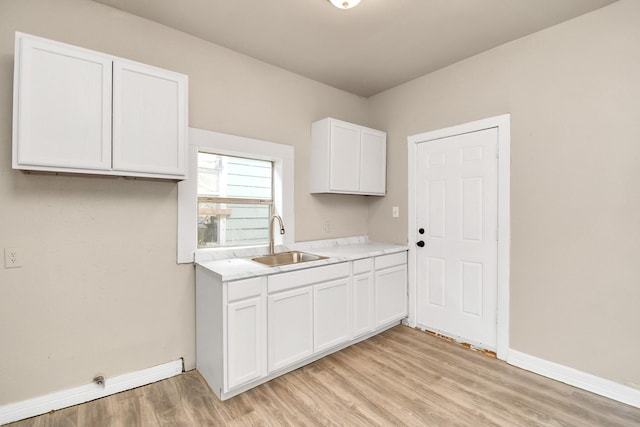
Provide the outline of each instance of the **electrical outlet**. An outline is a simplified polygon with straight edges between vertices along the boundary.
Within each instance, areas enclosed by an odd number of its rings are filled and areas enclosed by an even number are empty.
[[[22,261],[21,250],[18,248],[4,248],[4,260],[5,268],[13,268],[22,267]]]
[[[327,233],[331,233],[331,223],[328,219],[324,224],[324,232]]]
[[[399,216],[399,208],[398,206],[394,206],[393,208],[392,206],[392,214],[393,218],[398,218]]]

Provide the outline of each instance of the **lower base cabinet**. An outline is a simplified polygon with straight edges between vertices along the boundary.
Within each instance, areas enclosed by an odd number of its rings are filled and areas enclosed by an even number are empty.
[[[379,327],[394,321],[400,320],[406,317],[408,300],[407,289],[407,276],[406,253],[402,253],[376,257],[374,261],[375,269],[374,285],[375,289],[375,326]]]
[[[352,316],[353,324],[353,337],[355,338],[369,333],[374,330],[374,306],[375,308],[374,287],[373,260],[370,258],[353,261],[352,296],[352,302],[353,312]]]
[[[406,282],[407,272],[406,266],[399,266],[378,271],[376,271],[374,280],[376,301],[375,308],[375,326],[377,327],[402,318],[406,317],[407,311],[407,289],[397,285],[400,283]]]
[[[343,279],[314,286],[314,352],[320,352],[340,344],[346,342],[350,339],[350,281],[348,277]]]
[[[264,326],[263,315],[266,308],[262,297],[255,297],[247,300],[229,303],[227,307],[227,350],[228,388],[231,389],[239,385],[252,381],[261,377],[265,374],[264,351],[265,344],[263,326]]]
[[[268,297],[268,355],[269,373],[313,355],[313,292],[311,286],[299,289],[282,292]]]
[[[387,255],[228,282],[222,282],[216,274],[201,266],[196,269],[196,330],[197,368],[207,381],[216,395],[223,400],[330,352],[396,324],[407,315],[407,280],[406,251]]]

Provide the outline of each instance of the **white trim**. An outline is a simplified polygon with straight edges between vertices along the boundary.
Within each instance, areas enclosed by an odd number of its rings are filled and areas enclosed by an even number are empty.
[[[0,406],[0,425],[36,416],[52,411],[83,403],[162,380],[180,374],[183,368],[183,363],[181,359],[131,373],[121,375],[111,378],[106,378],[103,386],[93,383],[52,393],[23,401]]]
[[[282,217],[286,231],[284,236],[276,235],[276,244],[291,243],[295,242],[294,195],[294,147],[255,139],[193,128],[189,128],[189,136],[188,163],[190,172],[185,180],[178,182],[178,230],[177,263],[194,263],[194,255],[197,249],[197,154],[199,150],[206,151],[212,151],[219,154],[269,160],[274,162],[274,199],[276,212]],[[199,249],[203,251],[211,251],[216,249]]]
[[[502,115],[437,130],[415,135],[408,137],[408,241],[409,246],[408,269],[409,291],[409,311],[408,324],[413,327],[417,326],[416,249],[416,219],[415,215],[417,195],[416,173],[417,169],[417,144],[429,141],[491,128],[498,128],[498,255],[498,262],[497,341],[497,358],[503,360],[507,360],[509,349],[509,301],[510,249],[510,114]]]
[[[507,363],[532,372],[614,400],[640,409],[640,390],[635,388],[614,382],[582,371],[542,359],[509,348],[509,354]]]

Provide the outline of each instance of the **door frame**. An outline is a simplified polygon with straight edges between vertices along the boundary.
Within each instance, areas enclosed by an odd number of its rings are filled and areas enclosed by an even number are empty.
[[[416,230],[417,173],[417,152],[418,144],[462,134],[494,128],[498,129],[498,235],[497,258],[497,337],[496,342],[497,358],[501,360],[507,360],[509,345],[509,322],[510,238],[510,114],[505,114],[415,135],[407,137],[408,147],[408,240],[409,247],[408,258],[408,276],[409,294],[408,325],[417,328],[417,292],[416,275],[417,261],[416,242],[418,238]]]

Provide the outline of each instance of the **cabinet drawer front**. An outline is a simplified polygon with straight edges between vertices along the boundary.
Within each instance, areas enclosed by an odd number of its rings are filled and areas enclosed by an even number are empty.
[[[373,266],[372,259],[373,258],[368,258],[364,259],[356,260],[353,263],[353,273],[354,275],[364,273],[371,271]]]
[[[377,270],[391,267],[399,265],[406,264],[407,262],[407,254],[404,250],[403,252],[375,257],[375,269]]]
[[[230,302],[246,298],[260,295],[264,277],[253,278],[229,282],[227,284],[228,288],[227,293],[227,302]]]
[[[342,263],[331,265],[311,268],[285,273],[268,276],[268,292],[271,293],[308,285],[349,276],[350,272],[350,267],[349,263]]]

